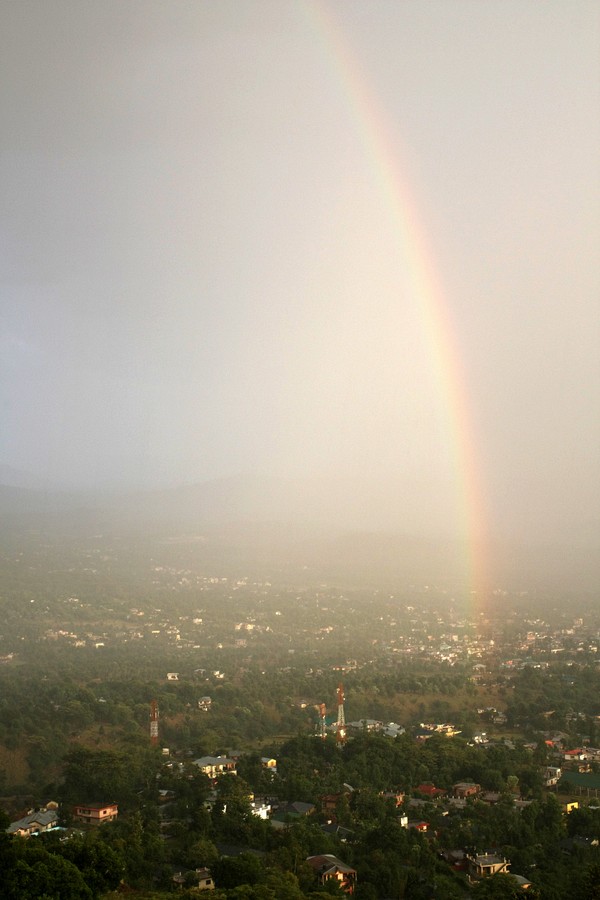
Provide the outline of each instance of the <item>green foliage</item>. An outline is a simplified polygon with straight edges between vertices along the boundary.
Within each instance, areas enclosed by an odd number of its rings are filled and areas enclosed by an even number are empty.
[[[600,896],[600,862],[596,861],[587,866],[582,875],[577,900],[597,900]]]
[[[191,843],[185,855],[185,863],[192,869],[202,867],[206,867],[212,870],[214,867],[219,857],[219,853],[214,843],[206,838],[200,838]]]
[[[523,900],[527,897],[532,900],[534,893],[521,889],[518,883],[511,875],[499,873],[498,874],[482,879],[476,886],[473,891],[473,897],[477,900]]]
[[[95,895],[85,881],[82,872],[71,862],[60,855],[50,852],[38,842],[31,840],[14,839],[9,842],[4,842],[1,851],[2,891],[3,900],[91,900]]]
[[[600,837],[600,809],[591,809],[588,807],[580,807],[571,811],[567,818],[567,828],[569,836],[575,836],[595,838]]]
[[[235,857],[222,857],[216,861],[212,870],[216,886],[222,888],[233,888],[240,885],[254,885],[265,880],[265,870],[260,860],[252,854],[244,853]]]
[[[59,869],[65,884],[59,889],[84,898],[107,891],[120,877],[140,891],[159,885],[171,893],[171,867],[211,866],[222,880],[214,900],[290,900],[337,890],[333,883],[319,891],[305,857],[332,851],[358,870],[357,900],[379,897],[456,898],[469,895],[464,880],[436,857],[436,848],[497,847],[513,862],[512,870],[534,875],[544,900],[590,900],[598,886],[595,848],[577,845],[565,850],[564,838],[598,836],[598,814],[584,808],[566,817],[541,783],[541,767],[552,761],[534,729],[582,730],[593,738],[599,706],[600,675],[592,653],[573,652],[547,670],[528,668],[510,675],[491,671],[489,689],[471,685],[472,665],[465,660],[451,667],[433,660],[389,653],[392,619],[395,641],[404,631],[434,635],[430,647],[448,623],[438,621],[438,606],[448,595],[419,599],[419,612],[405,611],[415,599],[375,592],[246,583],[207,574],[200,546],[191,560],[188,550],[160,539],[151,548],[113,546],[113,539],[75,542],[69,547],[37,547],[31,559],[3,560],[2,652],[18,652],[0,671],[0,742],[8,749],[3,793],[34,793],[36,803],[60,793],[63,815],[77,802],[112,800],[119,802],[120,819],[81,840],[16,842],[0,833],[0,855],[9,897],[56,891]],[[464,735],[451,741],[437,734],[420,746],[409,733],[396,739],[361,732],[343,747],[312,736],[319,724],[313,703],[334,701],[339,674],[332,667],[356,655],[359,666],[348,674],[348,719],[366,716],[410,724],[430,718],[454,721]],[[419,811],[431,824],[431,843],[399,826],[396,805],[383,799],[381,791],[412,791],[425,780],[447,790],[458,780],[472,780],[503,795],[493,808],[476,800],[446,816],[435,803]],[[511,724],[522,725],[539,745],[533,752],[522,743],[470,746],[464,738],[477,726],[477,706],[507,704]],[[250,813],[248,791],[284,799],[314,802],[318,813],[279,832]],[[207,806],[212,786],[189,762],[193,757],[234,747],[252,750],[239,761],[239,778],[220,779],[212,813]],[[356,788],[339,801],[335,818],[353,831],[346,845],[320,831],[320,797],[344,791],[344,782]],[[174,768],[168,771],[148,740],[149,700],[159,701],[161,744],[171,746]],[[218,853],[217,842],[264,850],[263,861],[226,862]],[[241,617],[254,620],[245,647],[235,647],[232,637]],[[73,646],[70,636],[100,635],[110,635],[104,648]],[[263,752],[278,758],[278,774],[273,780],[259,762]],[[522,811],[515,810],[510,790],[516,788],[535,803]],[[173,803],[158,807],[157,786],[175,791]],[[213,698],[210,712],[199,711],[198,698],[207,693]],[[521,643],[516,623],[507,621],[502,627]],[[181,639],[176,645],[164,622],[175,624]],[[166,671],[182,671],[179,682],[166,683]],[[369,603],[369,641],[365,641],[364,610]],[[314,626],[336,623],[326,638]],[[8,772],[13,756],[23,764]],[[492,891],[491,884],[472,891]]]
[[[60,792],[60,797],[64,813],[67,817],[73,805],[89,802],[118,802],[121,811],[136,807],[139,802],[139,790],[155,796],[156,775],[160,767],[160,758],[150,747],[132,748],[129,752],[108,750],[91,750],[84,748],[76,748],[68,752],[64,761],[64,780]]]
[[[60,847],[60,852],[63,857],[77,866],[94,897],[116,888],[120,882],[125,870],[125,865],[122,856],[113,848],[103,841],[99,840],[95,833],[90,833],[84,838],[70,840]]]

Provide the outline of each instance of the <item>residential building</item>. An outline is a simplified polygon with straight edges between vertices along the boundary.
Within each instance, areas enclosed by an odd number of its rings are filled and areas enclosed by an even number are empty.
[[[235,760],[228,757],[220,756],[216,757],[210,756],[204,756],[193,761],[196,766],[201,770],[201,772],[211,778],[214,778],[224,774],[237,774],[236,765]]]
[[[118,814],[118,804],[113,802],[91,802],[93,803],[76,805],[73,809],[73,817],[78,821],[92,825],[99,825],[117,818]]]
[[[473,855],[467,855],[468,873],[471,878],[478,879],[501,873],[509,874],[510,861],[494,854],[475,854]]]
[[[532,887],[532,882],[524,876],[512,873],[509,873],[513,879],[517,882],[518,887],[522,890],[527,890]]]
[[[562,772],[560,767],[551,766],[547,766],[544,771],[544,786],[549,787],[556,786],[561,778]]]
[[[356,870],[347,865],[332,854],[323,854],[308,857],[306,861],[316,873],[320,884],[324,884],[331,880],[337,881],[341,886],[343,890],[349,894],[353,893],[357,878]]]
[[[264,820],[267,820],[272,810],[272,804],[266,801],[252,800],[250,804],[251,811],[253,815]]]
[[[369,733],[381,731],[384,726],[381,721],[365,718],[363,719],[347,723],[347,727],[352,730],[362,732],[369,732]]]
[[[431,783],[422,783],[415,788],[416,792],[425,796],[433,800],[446,795],[446,791],[440,788],[435,787],[435,785]]]
[[[328,834],[338,838],[342,843],[346,843],[349,838],[353,834],[352,830],[330,821],[327,823],[319,826],[322,831],[326,834]]]
[[[476,796],[481,790],[481,786],[478,784],[470,782],[459,782],[453,786],[454,797],[461,799],[466,799],[469,797]]]
[[[392,801],[397,808],[403,804],[405,797],[405,793],[397,791],[386,791],[379,794],[386,800]]]
[[[215,885],[210,870],[205,867],[185,872],[176,872],[172,879],[174,884],[180,889],[184,887],[193,892],[199,892],[207,890],[211,891],[215,889]]]
[[[565,751],[564,757],[565,762],[575,762],[584,761],[588,759],[588,755],[586,751],[582,748],[577,748]]]
[[[57,822],[58,816],[56,810],[44,808],[32,812],[20,819],[10,823],[6,833],[22,836],[30,836],[49,831],[57,827]]]
[[[289,823],[293,822],[312,814],[315,809],[315,804],[299,801],[282,803],[272,815],[270,820],[273,827],[277,829],[283,829],[288,827]]]

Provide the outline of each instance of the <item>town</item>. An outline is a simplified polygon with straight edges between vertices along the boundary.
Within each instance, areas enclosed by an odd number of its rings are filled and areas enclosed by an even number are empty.
[[[445,584],[351,587],[324,582],[304,570],[270,571],[262,577],[199,562],[192,542],[154,542],[145,547],[97,538],[55,546],[32,539],[27,548],[3,557],[5,622],[0,640],[2,805],[8,834],[75,863],[92,897],[126,885],[143,893],[215,891],[214,897],[301,897],[336,891],[362,898],[488,896],[489,886],[544,897],[593,895],[600,833],[600,620],[590,597],[568,601],[498,589],[484,603]],[[85,859],[100,852],[108,856],[105,881],[85,882]]]

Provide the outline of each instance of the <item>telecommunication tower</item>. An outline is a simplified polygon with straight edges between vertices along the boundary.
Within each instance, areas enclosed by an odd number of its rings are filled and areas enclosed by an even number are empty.
[[[325,740],[326,737],[326,705],[323,703],[319,704],[320,728],[320,737]]]
[[[344,706],[344,692],[343,685],[340,681],[337,691],[337,708],[336,739],[337,745],[342,745],[346,739],[346,730]]]
[[[152,746],[158,746],[159,730],[159,713],[157,701],[155,699],[151,701],[150,708],[150,741]]]

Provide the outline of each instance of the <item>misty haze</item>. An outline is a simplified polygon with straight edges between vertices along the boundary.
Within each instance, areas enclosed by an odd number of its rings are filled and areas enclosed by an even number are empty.
[[[215,900],[296,900],[337,891],[358,899],[508,897],[592,899],[599,888],[600,692],[600,165],[600,8],[593,2],[358,0],[101,0],[0,0],[1,219],[0,640],[0,810],[5,897],[106,898],[134,889],[142,900],[212,890]]]

